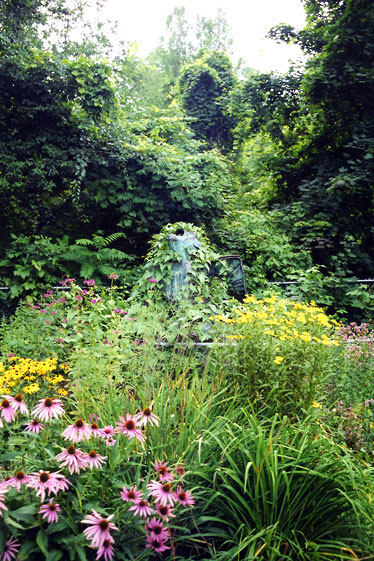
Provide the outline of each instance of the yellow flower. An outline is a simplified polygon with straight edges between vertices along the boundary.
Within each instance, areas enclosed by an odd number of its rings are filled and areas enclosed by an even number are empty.
[[[312,407],[317,408],[322,408],[322,406],[319,402],[315,401],[313,401],[312,406]]]
[[[38,383],[33,383],[35,384],[30,384],[30,385],[23,388],[23,392],[25,393],[32,394],[38,392],[40,389],[40,387]]]
[[[61,396],[68,396],[68,391],[62,388],[58,388],[57,390],[57,394]]]
[[[279,355],[277,355],[274,359],[274,363],[278,365],[282,362],[284,361],[284,357]]]

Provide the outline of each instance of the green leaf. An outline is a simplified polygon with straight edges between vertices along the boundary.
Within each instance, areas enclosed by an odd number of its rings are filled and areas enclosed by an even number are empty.
[[[48,536],[44,529],[40,529],[36,537],[36,542],[40,549],[44,554],[44,555],[48,556]]]

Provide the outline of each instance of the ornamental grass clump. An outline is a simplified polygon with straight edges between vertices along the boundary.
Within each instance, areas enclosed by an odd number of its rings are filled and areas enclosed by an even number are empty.
[[[313,303],[309,304],[301,303],[274,296],[261,300],[251,296],[246,296],[242,305],[236,308],[230,317],[222,315],[215,316],[217,334],[226,344],[218,348],[217,352],[226,368],[230,369],[231,375],[245,398],[250,400],[250,405],[256,410],[267,408],[273,413],[294,415],[308,409],[314,401],[318,389],[332,366],[332,358],[339,342],[336,334],[339,324]]]
[[[349,451],[340,447],[327,437],[313,417],[306,417],[302,423],[293,423],[286,417],[258,418],[242,410],[237,412],[240,422],[236,422],[231,418],[221,417],[214,420],[195,445],[199,461],[196,474],[200,476],[200,485],[204,490],[196,516],[201,531],[215,547],[215,561],[249,560],[276,561],[305,561],[369,559],[374,549],[372,526],[374,513],[371,501],[373,486],[371,470],[359,465]]]

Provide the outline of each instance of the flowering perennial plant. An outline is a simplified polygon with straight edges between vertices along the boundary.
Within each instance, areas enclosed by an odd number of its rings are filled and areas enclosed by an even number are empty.
[[[156,459],[149,467],[149,471],[129,487],[125,485],[112,498],[113,513],[100,514],[100,507],[88,510],[82,501],[86,489],[88,494],[91,475],[85,476],[88,469],[93,477],[92,481],[103,482],[107,477],[112,478],[111,471],[118,455],[127,463],[126,447],[131,446],[134,453],[143,454],[146,443],[145,429],[151,430],[159,425],[159,418],[148,407],[136,414],[125,413],[120,418],[115,429],[112,424],[100,429],[98,416],[90,416],[91,425],[81,418],[66,426],[69,408],[56,397],[42,398],[32,410],[33,419],[24,422],[23,416],[29,414],[29,407],[22,397],[6,395],[2,407],[6,411],[3,417],[5,425],[24,438],[30,438],[39,451],[38,463],[42,469],[32,471],[28,469],[28,459],[13,472],[9,465],[0,484],[0,515],[5,519],[5,532],[7,533],[7,517],[17,513],[12,505],[23,500],[25,505],[30,504],[30,491],[35,495],[31,502],[38,505],[36,509],[29,507],[33,513],[39,515],[41,533],[46,525],[66,524],[66,514],[76,521],[78,533],[80,523],[88,526],[81,533],[95,551],[97,560],[111,561],[116,553],[115,532],[121,529],[122,521],[127,518],[126,525],[137,517],[136,528],[144,527],[144,550],[161,553],[170,549],[171,534],[168,525],[169,521],[177,515],[172,511],[177,508],[191,508],[195,503],[191,493],[183,488],[183,478],[185,471],[182,465],[170,466],[167,462]],[[10,561],[17,556],[20,544],[11,536],[6,544],[2,560]],[[15,531],[12,527],[12,533],[22,544],[27,542],[27,529],[20,527]],[[55,448],[60,442],[62,451],[54,456],[43,451],[51,446]],[[107,454],[103,455],[101,451],[107,447],[110,438],[113,442]],[[30,514],[30,529],[36,527]],[[63,449],[65,440],[70,440],[71,444]],[[119,435],[118,442],[112,438],[113,433]],[[144,482],[143,488],[139,487],[139,482]],[[97,479],[94,472],[101,472]],[[19,405],[13,408],[14,400]],[[41,537],[36,543],[43,543]],[[100,496],[96,496],[96,501],[100,501]],[[107,501],[105,508],[110,508]]]

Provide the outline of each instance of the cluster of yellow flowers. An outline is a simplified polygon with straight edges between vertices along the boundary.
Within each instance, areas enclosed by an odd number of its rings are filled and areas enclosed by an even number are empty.
[[[262,299],[258,299],[254,296],[246,296],[241,307],[235,310],[236,318],[226,317],[220,314],[215,316],[214,321],[237,327],[246,324],[256,328],[260,327],[263,334],[275,338],[280,341],[299,340],[308,343],[316,343],[327,346],[337,346],[339,342],[335,335],[341,324],[331,318],[319,307],[313,301],[309,304],[296,302],[275,296]],[[230,334],[229,339],[243,339],[243,334]],[[246,333],[246,337],[252,337],[250,333]]]
[[[43,361],[37,361],[27,358],[12,356],[8,358],[8,368],[4,363],[0,362],[0,394],[15,393],[20,392],[28,394],[34,394],[42,389],[46,389],[46,383],[50,389],[54,389],[58,395],[67,396],[69,392],[63,387],[56,387],[67,379],[61,374],[70,370],[68,364],[58,364],[57,358],[49,358]]]

